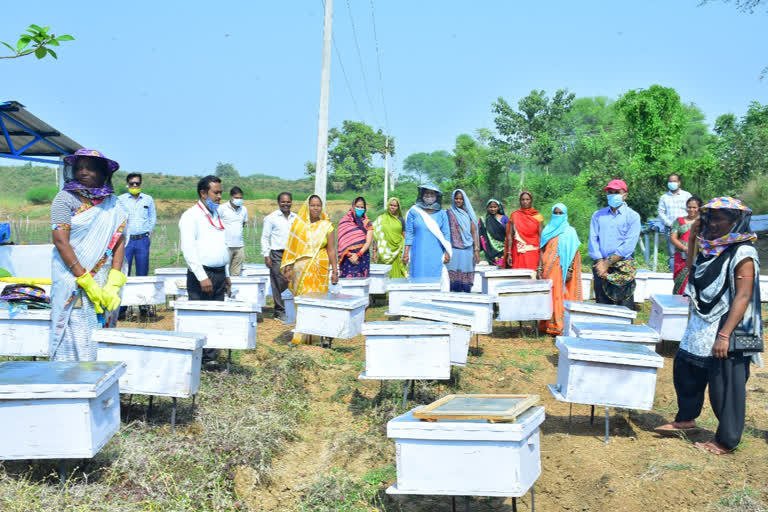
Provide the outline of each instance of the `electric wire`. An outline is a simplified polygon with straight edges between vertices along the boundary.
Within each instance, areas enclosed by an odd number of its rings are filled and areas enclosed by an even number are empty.
[[[372,25],[373,25],[373,33],[376,53],[379,82],[379,88],[384,116],[385,128],[386,132],[389,133],[388,111],[386,105],[383,84],[383,75],[381,65],[381,61],[379,45],[377,34],[375,13],[374,0],[370,0]]]
[[[358,119],[364,119],[360,112],[352,87],[342,60],[341,55],[335,40],[335,37],[332,33],[332,42],[335,54],[339,63],[340,68],[351,100],[353,105],[353,108]],[[323,6],[323,10],[325,10],[325,0],[320,0]]]
[[[371,112],[375,121],[377,120],[370,93],[364,66],[355,24],[351,8],[350,0],[346,0],[347,9],[350,19],[351,26],[361,72],[365,92]]]

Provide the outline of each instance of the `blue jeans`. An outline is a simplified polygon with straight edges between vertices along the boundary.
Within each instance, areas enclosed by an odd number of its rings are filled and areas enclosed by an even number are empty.
[[[149,264],[150,241],[149,237],[144,237],[142,238],[133,240],[129,240],[125,250],[125,257],[128,267],[127,275],[130,275],[132,266],[135,258],[136,273],[135,271],[135,276],[148,276]]]

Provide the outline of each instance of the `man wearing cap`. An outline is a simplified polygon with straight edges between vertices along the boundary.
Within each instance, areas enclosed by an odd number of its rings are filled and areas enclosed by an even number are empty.
[[[605,304],[619,304],[634,310],[633,296],[635,287],[635,275],[636,269],[633,256],[640,235],[641,227],[640,216],[625,203],[628,193],[627,185],[623,180],[613,179],[602,191],[606,193],[608,206],[594,213],[590,223],[589,246],[589,254],[595,262],[593,266],[595,301]]]
[[[668,256],[668,263],[670,271],[674,268],[674,257],[675,249],[671,242],[670,233],[670,229],[675,220],[681,217],[687,217],[687,202],[691,195],[690,193],[680,188],[681,184],[681,178],[677,173],[673,173],[668,176],[667,183],[668,191],[662,195],[658,203],[658,216],[665,228]]]

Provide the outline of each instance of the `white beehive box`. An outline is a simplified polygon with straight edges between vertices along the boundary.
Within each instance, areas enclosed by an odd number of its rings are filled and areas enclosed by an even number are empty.
[[[489,295],[477,293],[464,293],[438,292],[424,295],[423,299],[435,304],[472,310],[474,314],[474,321],[471,329],[473,333],[484,334],[490,334],[492,330],[494,297]]]
[[[637,270],[635,278],[636,286],[634,294],[634,302],[641,303],[650,299],[653,294],[665,294],[670,295],[673,293],[674,285],[673,273],[652,272],[644,269]]]
[[[51,321],[51,309],[38,309],[20,310],[14,313],[3,307],[0,311],[0,356],[26,356],[47,357],[49,353],[49,340]]]
[[[496,298],[498,305],[498,321],[513,321],[546,320],[551,318],[553,309],[552,300],[552,280],[515,280],[513,281],[504,281],[497,284],[495,288]]]
[[[18,361],[0,363],[0,459],[49,459],[92,458],[118,430],[120,425],[120,412],[118,380],[125,370],[124,362],[44,362]]]
[[[484,271],[482,276],[483,282],[482,294],[496,295],[495,288],[499,283],[514,280],[530,280],[535,279],[535,271],[527,269],[494,269],[490,270]]]
[[[497,269],[496,265],[491,265],[486,262],[475,265],[473,285],[471,289],[471,293],[483,293],[483,277],[484,273],[488,271]]]
[[[260,313],[266,302],[266,290],[269,279],[262,276],[242,276],[240,277],[231,277],[232,289],[233,296],[239,301],[258,304]]]
[[[167,268],[159,268],[155,269],[155,275],[163,279],[165,295],[182,295],[186,294],[186,290],[180,290],[177,286],[177,281],[181,280],[186,283],[187,267],[169,267]]]
[[[120,394],[141,394],[187,398],[197,393],[200,382],[202,351],[205,341],[205,335],[192,333],[146,329],[109,328],[111,329],[93,329],[92,340],[98,344],[97,361],[123,361],[127,366],[126,371],[119,381]]]
[[[400,307],[402,303],[412,299],[418,299],[418,296],[430,293],[439,292],[441,284],[439,278],[398,278],[390,280],[387,286],[388,296],[388,315],[398,315]]]
[[[679,295],[673,295],[657,294],[651,296],[651,312],[649,318],[649,325],[658,332],[662,340],[673,341],[681,341],[688,323],[689,301],[687,297]]]
[[[295,297],[294,301],[296,305],[296,321],[295,332],[298,333],[344,339],[352,338],[360,334],[366,308],[368,304],[368,297],[359,297],[342,294],[314,292]]]
[[[266,296],[272,296],[270,270],[265,264],[244,264],[241,273],[241,277],[262,277],[266,279]]]
[[[592,273],[586,272],[582,272],[581,275],[582,292],[582,296],[579,300],[591,300],[595,298],[594,290],[593,285],[593,281],[594,277]]]
[[[575,322],[600,323],[621,324],[631,324],[637,315],[637,312],[623,306],[574,301],[565,300],[564,303],[565,314],[564,315],[564,334],[568,336],[575,336],[575,332],[571,329],[571,324]]]
[[[453,328],[452,324],[427,321],[403,321],[393,322],[382,321],[363,323],[362,333],[366,338],[365,346],[366,353],[365,371],[360,378],[377,379],[425,379],[446,380],[450,378],[450,339]]]
[[[647,325],[631,324],[613,324],[591,323],[575,322],[570,326],[578,338],[603,340],[639,344],[647,347],[653,351],[655,351],[657,344],[661,341],[659,335],[654,329]]]
[[[122,295],[121,306],[137,306],[165,304],[165,279],[157,276],[128,276],[125,284],[122,289]]]
[[[250,303],[234,301],[175,301],[174,306],[175,314],[174,331],[200,333],[206,336],[206,341],[203,348],[227,349],[252,349],[256,347],[258,305]]]
[[[761,302],[768,302],[768,275],[759,275],[760,292]]]
[[[647,410],[652,409],[655,391],[657,370],[663,367],[663,358],[643,345],[600,340],[594,340],[566,337],[557,337],[556,346],[559,350],[557,384],[548,386],[556,399],[567,402],[591,405]]]
[[[371,263],[369,271],[370,286],[369,291],[370,294],[385,294],[387,291],[387,286],[390,280],[389,274],[390,274],[392,266],[387,264],[381,264]]]
[[[338,293],[352,296],[368,298],[371,280],[368,278],[344,278],[338,280]]]
[[[439,305],[427,302],[408,301],[402,304],[400,310],[401,315],[419,319],[450,323],[453,327],[450,340],[451,364],[462,366],[466,365],[471,335],[471,327],[474,321],[474,312],[460,307]]]
[[[539,425],[545,420],[544,407],[538,406],[528,409],[513,422],[490,423],[485,420],[440,420],[432,422],[420,421],[412,416],[415,409],[388,422],[387,427],[387,437],[396,439],[397,483],[386,491],[391,494],[464,495],[520,497],[528,491],[541,474]]]
[[[285,309],[285,319],[282,323],[287,325],[294,324],[296,320],[296,308],[293,294],[287,289],[281,293]]]

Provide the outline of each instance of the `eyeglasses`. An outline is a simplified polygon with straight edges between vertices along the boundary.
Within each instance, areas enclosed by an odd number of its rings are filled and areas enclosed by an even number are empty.
[[[141,182],[130,182],[129,181],[128,186],[140,186],[141,184]]]

